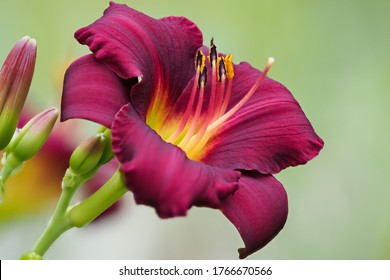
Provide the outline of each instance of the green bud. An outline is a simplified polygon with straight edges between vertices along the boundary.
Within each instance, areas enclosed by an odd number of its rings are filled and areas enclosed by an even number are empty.
[[[51,132],[58,117],[59,113],[56,108],[50,108],[40,113],[30,120],[20,131],[12,140],[10,144],[7,148],[7,157],[12,155],[20,161],[22,162],[27,160],[34,156],[41,148],[46,141]]]
[[[104,149],[103,153],[99,162],[99,166],[103,165],[111,160],[114,156],[114,154],[112,150],[111,139],[111,130],[106,128],[105,129],[102,133],[106,140]]]
[[[75,174],[81,175],[86,173],[96,168],[102,157],[107,141],[107,139],[101,133],[96,135],[92,136],[79,145],[72,154],[69,163],[71,171]]]
[[[6,147],[13,135],[17,125],[18,120],[29,90],[33,75],[35,66],[36,54],[36,41],[27,36],[25,36],[15,44],[4,62],[0,72],[0,145],[0,150]]]

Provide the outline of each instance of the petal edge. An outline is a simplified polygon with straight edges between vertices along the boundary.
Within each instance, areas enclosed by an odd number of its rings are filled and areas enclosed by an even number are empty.
[[[221,208],[222,213],[232,222],[239,232],[244,242],[245,247],[238,250],[240,259],[242,259],[259,250],[271,241],[280,231],[284,226],[287,219],[288,211],[288,202],[286,192],[281,183],[276,180],[272,175],[265,175],[254,172],[244,172],[239,181],[239,188],[234,194],[225,200]]]

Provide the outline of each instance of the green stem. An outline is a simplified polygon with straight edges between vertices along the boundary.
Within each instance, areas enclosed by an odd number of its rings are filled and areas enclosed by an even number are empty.
[[[128,190],[124,184],[121,175],[118,170],[102,187],[84,201],[74,206],[69,206],[72,199],[79,186],[83,182],[85,178],[74,177],[65,175],[63,189],[59,201],[52,217],[47,227],[37,242],[32,251],[26,253],[20,258],[25,259],[29,259],[43,256],[53,243],[66,231],[74,227],[83,227],[95,219],[125,194]]]
[[[71,199],[72,194],[75,190],[66,188],[61,194],[59,202],[51,220],[50,220],[48,225],[43,233],[35,245],[32,251],[41,256],[43,256],[50,247],[61,235],[63,233],[72,227],[71,222],[68,217],[64,215],[67,208]]]
[[[4,165],[0,172],[0,176],[1,180],[5,183],[5,182],[11,174],[13,172],[14,168],[10,168],[8,165]]]
[[[75,176],[68,171],[67,172],[63,180],[63,189],[57,205],[52,217],[48,225],[35,245],[32,251],[41,256],[48,250],[55,240],[59,238],[62,233],[73,227],[69,218],[66,214],[66,211],[75,193],[79,187],[84,181],[80,178]]]
[[[92,195],[82,202],[80,204],[76,205],[68,210],[69,218],[72,222],[73,226],[78,227],[82,227],[86,225],[98,217],[102,213],[123,196],[128,190],[123,182],[123,180],[120,172],[118,170],[101,188]]]
[[[24,163],[15,158],[13,154],[11,153],[10,155],[5,158],[3,167],[2,168],[0,172],[0,203],[2,202],[4,193],[4,186],[7,180],[17,168],[18,168]]]

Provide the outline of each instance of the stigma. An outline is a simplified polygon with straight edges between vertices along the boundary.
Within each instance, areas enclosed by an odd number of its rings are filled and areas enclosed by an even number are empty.
[[[211,39],[209,51],[207,58],[200,49],[195,56],[195,74],[192,80],[192,85],[191,90],[186,108],[180,116],[173,119],[167,119],[164,125],[154,128],[159,135],[167,142],[180,147],[191,160],[201,160],[207,144],[210,139],[217,134],[219,128],[242,107],[253,95],[262,83],[274,61],[274,58],[269,58],[266,66],[250,89],[236,105],[229,107],[229,101],[233,93],[234,71],[234,66],[231,54],[225,56],[218,54],[217,49],[214,43],[214,39]]]

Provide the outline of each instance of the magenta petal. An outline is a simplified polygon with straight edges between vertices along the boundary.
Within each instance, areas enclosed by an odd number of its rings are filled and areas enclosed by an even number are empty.
[[[144,204],[154,207],[160,217],[165,218],[185,215],[188,209],[193,205],[217,208],[221,205],[221,201],[236,190],[240,172],[211,167],[199,162],[189,160],[181,149],[163,141],[159,135],[144,123],[131,104],[127,104],[116,115],[112,128],[113,150],[122,165],[121,170],[124,174],[126,184],[133,193],[137,203]]]
[[[276,236],[283,227],[286,221],[288,213],[288,204],[287,195],[282,185],[271,175],[263,175],[256,172],[247,172],[241,176],[239,183],[239,187],[237,191],[223,202],[221,209],[222,213],[231,221],[238,230],[245,244],[245,248],[239,249],[240,258],[244,258],[262,248]]]
[[[194,65],[194,55],[202,43],[202,34],[194,23],[183,17],[169,17],[157,20],[126,6],[111,2],[109,7],[101,18],[90,25],[78,30],[75,35],[76,39],[82,44],[86,44],[94,54],[96,58],[123,79],[127,79],[140,76],[142,80],[132,91],[131,96],[133,105],[143,118],[152,97],[160,93],[168,97],[171,104],[176,100],[195,72]]]
[[[209,141],[206,154],[201,160],[211,165],[234,169],[256,170],[264,174],[271,173],[276,173],[287,167],[302,164],[315,157],[323,147],[323,141],[315,132],[312,126],[297,102],[289,91],[281,84],[267,77],[248,102],[228,120],[222,126],[215,137]],[[228,110],[240,101],[244,95],[248,92],[258,77],[260,72],[252,67],[246,62],[235,66],[235,76],[233,82],[233,91]]]
[[[128,103],[129,97],[129,85],[125,81],[120,79],[103,64],[98,62],[91,54],[80,58],[71,64],[65,75],[64,84],[61,107],[61,121],[73,118],[80,118],[90,120],[101,124],[109,128],[115,115],[124,104]]]

